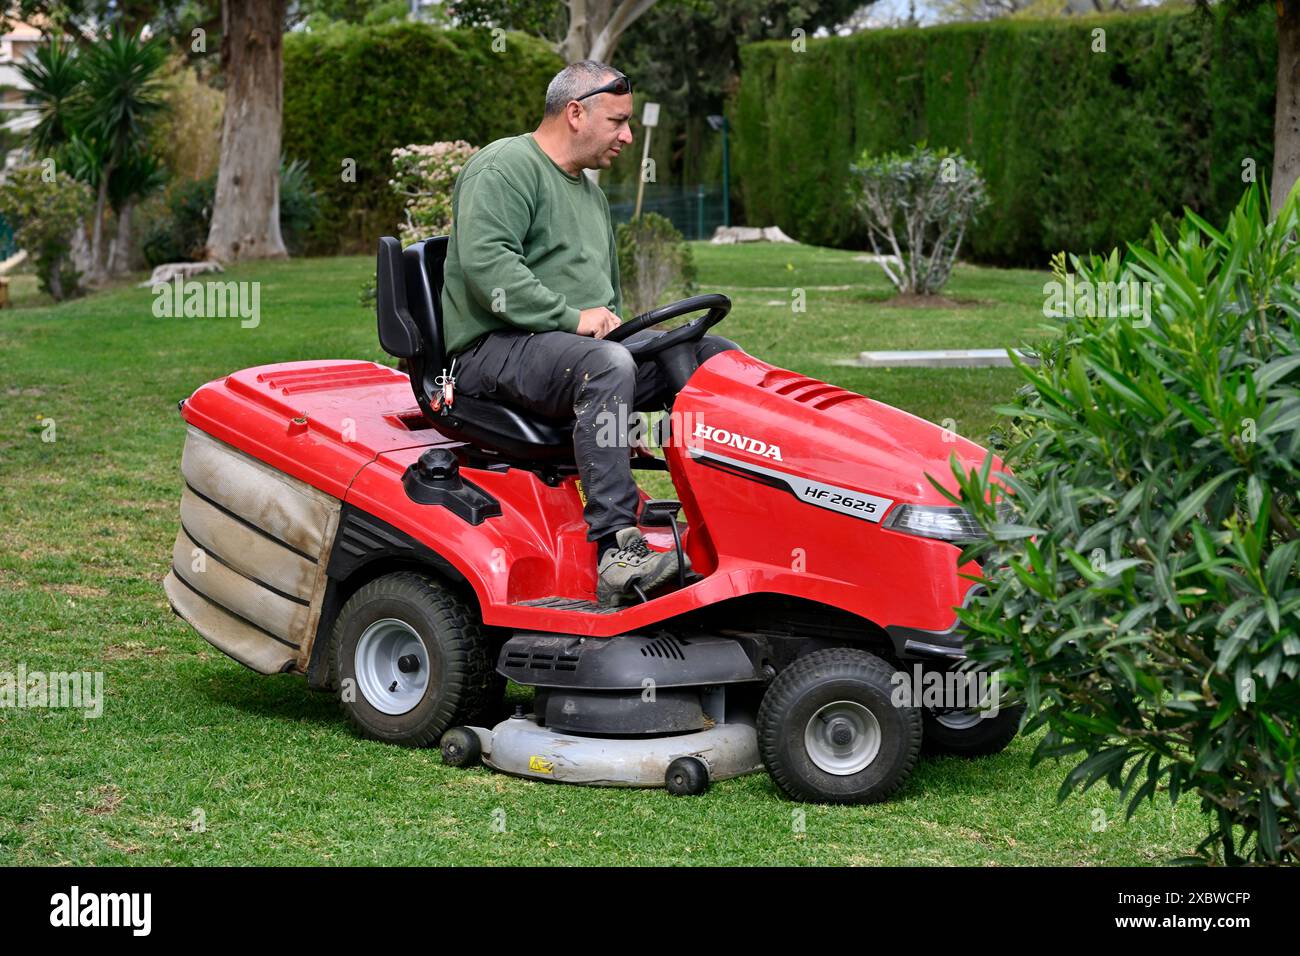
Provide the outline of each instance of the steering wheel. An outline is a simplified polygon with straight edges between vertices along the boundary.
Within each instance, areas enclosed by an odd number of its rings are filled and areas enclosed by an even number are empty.
[[[676,346],[699,341],[708,330],[717,324],[729,313],[731,302],[728,296],[716,293],[695,296],[665,305],[636,317],[614,329],[603,338],[608,341],[620,342],[639,332],[675,317],[705,309],[709,310],[706,314],[662,335],[627,345],[628,350],[639,362],[660,354]]]

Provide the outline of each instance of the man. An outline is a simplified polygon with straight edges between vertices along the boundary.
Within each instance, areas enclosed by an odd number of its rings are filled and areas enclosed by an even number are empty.
[[[586,498],[584,511],[589,540],[597,542],[598,598],[609,606],[633,599],[636,585],[646,592],[677,576],[676,553],[650,550],[636,526],[639,497],[631,471],[626,436],[618,443],[597,441],[604,424],[635,420],[632,410],[666,409],[673,398],[653,360],[638,367],[625,345],[603,340],[620,322],[621,301],[615,240],[605,194],[582,173],[586,169],[605,169],[633,139],[629,124],[633,102],[628,77],[597,61],[571,63],[551,80],[546,93],[544,118],[534,132],[495,141],[473,155],[458,176],[452,199],[453,222],[446,261],[442,304],[447,353],[454,357],[455,390],[558,419],[574,419],[575,456]],[[736,345],[720,337],[706,335],[696,347],[700,361]]]

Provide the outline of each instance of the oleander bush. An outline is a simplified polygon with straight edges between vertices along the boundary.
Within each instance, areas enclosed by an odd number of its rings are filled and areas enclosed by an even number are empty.
[[[1011,420],[998,441],[1009,474],[956,470],[962,502],[991,534],[969,551],[983,563],[985,594],[960,614],[970,627],[973,656],[1001,667],[1028,702],[1028,729],[1046,727],[1034,757],[1077,760],[1061,785],[1060,798],[1103,781],[1132,812],[1142,801],[1198,795],[1213,824],[1199,848],[1200,857],[1232,864],[1300,861],[1300,680],[1300,343],[1300,189],[1270,223],[1266,190],[1252,186],[1220,230],[1189,211],[1171,235],[1153,228],[1149,242],[1106,256],[1072,257],[1072,276],[1058,259],[1053,296],[1063,324],[1061,337],[1040,352],[1041,367],[1016,362],[1026,384],[1004,412]],[[995,502],[1004,492],[1015,518],[999,523]],[[1141,290],[1142,294],[1112,296],[1109,283]]]

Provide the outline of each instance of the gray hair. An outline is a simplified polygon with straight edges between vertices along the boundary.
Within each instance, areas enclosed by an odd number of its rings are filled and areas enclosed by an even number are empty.
[[[546,90],[544,117],[551,117],[560,114],[568,102],[602,85],[606,77],[615,75],[619,72],[601,62],[593,60],[585,60],[571,63],[553,77]]]

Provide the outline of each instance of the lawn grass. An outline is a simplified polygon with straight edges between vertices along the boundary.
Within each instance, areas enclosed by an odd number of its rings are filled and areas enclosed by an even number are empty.
[[[38,277],[33,272],[24,271],[15,273],[9,275],[9,297],[10,305],[15,308],[23,308],[31,306],[52,304],[53,300],[47,294],[40,290]]]
[[[1054,802],[1064,765],[1028,766],[1033,741],[1017,740],[1005,754],[979,761],[926,760],[894,801],[870,808],[792,805],[760,774],[718,784],[702,798],[676,800],[661,792],[560,787],[442,766],[436,752],[399,749],[357,739],[328,696],[309,692],[299,677],[261,677],[224,657],[170,612],[161,588],[176,528],[182,427],[175,404],[203,382],[244,366],[295,359],[345,357],[381,360],[372,315],[356,303],[370,259],[345,258],[240,266],[225,278],[261,281],[262,324],[241,330],[237,319],[158,319],[148,289],[122,288],[68,304],[0,311],[0,671],[103,671],[106,701],[101,719],[68,711],[0,710],[0,864],[620,863],[810,864],[1151,864],[1191,852],[1203,829],[1193,799],[1169,809],[1144,807],[1128,823],[1105,791]],[[946,292],[960,308],[895,310],[879,269],[856,262],[850,253],[796,246],[695,247],[701,289],[733,295],[734,313],[718,328],[754,354],[915,412],[980,440],[995,420],[991,408],[1018,384],[1010,369],[871,371],[833,364],[864,348],[1012,346],[1040,335],[1042,273],[960,268]],[[807,311],[790,311],[791,289],[806,290]]]

